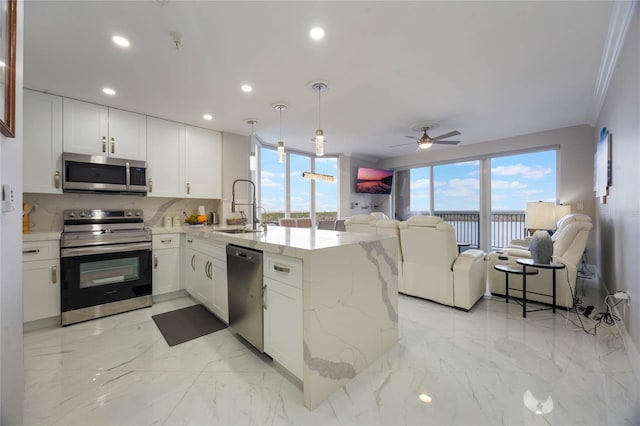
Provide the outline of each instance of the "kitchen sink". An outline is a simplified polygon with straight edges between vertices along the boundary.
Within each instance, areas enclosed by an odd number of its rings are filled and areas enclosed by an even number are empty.
[[[260,230],[242,229],[228,229],[226,230],[217,230],[214,232],[219,232],[231,234],[238,234],[251,233],[255,233],[260,232]]]

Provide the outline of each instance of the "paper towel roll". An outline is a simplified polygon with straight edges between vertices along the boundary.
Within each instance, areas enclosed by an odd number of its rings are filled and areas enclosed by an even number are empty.
[[[198,206],[198,215],[205,215],[205,210],[204,206]]]

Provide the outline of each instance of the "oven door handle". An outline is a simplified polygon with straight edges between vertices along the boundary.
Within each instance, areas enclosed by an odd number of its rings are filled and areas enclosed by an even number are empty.
[[[92,255],[114,253],[145,250],[151,250],[152,246],[151,242],[140,242],[142,243],[120,244],[108,245],[72,248],[66,248],[61,250],[61,258],[81,256],[88,256]]]

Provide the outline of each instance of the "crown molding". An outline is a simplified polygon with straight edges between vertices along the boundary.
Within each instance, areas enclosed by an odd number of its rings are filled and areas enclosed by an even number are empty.
[[[605,44],[594,90],[587,115],[587,121],[590,125],[595,126],[604,102],[609,85],[630,24],[637,1],[614,1],[612,12]]]

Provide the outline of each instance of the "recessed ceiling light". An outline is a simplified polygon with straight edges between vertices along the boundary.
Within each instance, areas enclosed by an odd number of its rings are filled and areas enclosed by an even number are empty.
[[[241,86],[241,90],[247,93],[252,92],[253,89],[251,85],[245,84],[244,84]]]
[[[423,393],[419,395],[419,399],[421,402],[428,403],[432,402],[432,398],[428,395]]]
[[[124,47],[128,47],[130,46],[130,42],[125,38],[121,36],[113,36],[112,38],[113,42],[119,46]]]
[[[105,87],[105,88],[102,89],[103,92],[108,95],[112,95],[112,96],[116,94],[116,91],[113,89]]]
[[[310,35],[313,39],[318,40],[324,38],[325,32],[323,28],[319,27],[315,27],[310,30]]]
[[[212,120],[213,118],[214,117],[210,114],[204,114],[203,117],[205,120]]]

